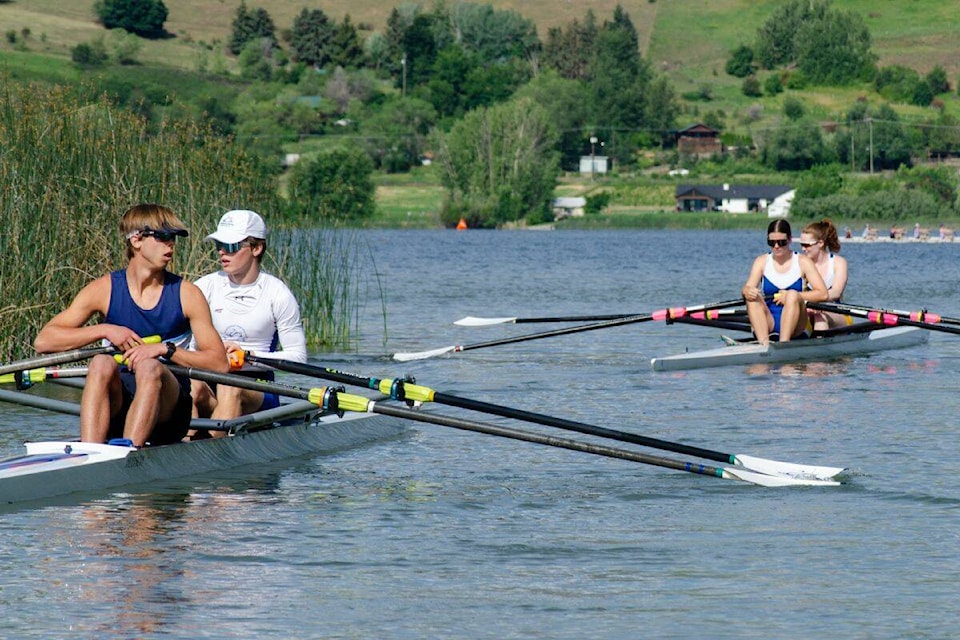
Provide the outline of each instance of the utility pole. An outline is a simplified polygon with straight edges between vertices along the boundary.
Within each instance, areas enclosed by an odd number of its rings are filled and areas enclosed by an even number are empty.
[[[867,119],[869,126],[869,145],[870,160],[869,162],[870,172],[871,176],[874,172],[874,160],[873,137],[873,129],[872,118],[868,117]]]
[[[406,71],[407,59],[405,51],[401,60],[402,70],[402,97],[405,97],[406,91]]]
[[[591,167],[590,171],[591,175],[591,180],[595,180],[595,167],[596,169],[595,160],[595,146],[598,140],[598,139],[595,135],[591,135],[590,139],[591,147]]]

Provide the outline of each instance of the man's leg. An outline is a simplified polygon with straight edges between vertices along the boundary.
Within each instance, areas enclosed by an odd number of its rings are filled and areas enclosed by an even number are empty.
[[[118,363],[109,355],[97,355],[90,362],[81,400],[80,423],[81,441],[101,443],[106,441],[109,430],[111,418],[121,409],[123,401]]]

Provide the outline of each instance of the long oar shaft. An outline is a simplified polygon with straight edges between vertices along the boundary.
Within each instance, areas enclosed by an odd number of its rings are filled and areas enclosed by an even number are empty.
[[[894,326],[898,325],[911,326],[960,335],[960,328],[942,324],[915,320],[887,311],[876,309],[863,309],[842,304],[830,303],[807,303],[808,308],[842,314],[846,314],[865,318],[878,325]]]
[[[172,365],[168,365],[172,372],[200,380],[308,400],[324,410],[375,413],[477,432],[643,463],[703,475],[709,475],[725,479],[736,479],[764,486],[837,486],[840,482],[815,478],[794,478],[755,472],[739,468],[719,468],[697,463],[681,461],[624,450],[559,438],[447,416],[441,416],[397,406],[385,405],[363,396],[349,394],[328,387],[307,389],[271,382],[258,381],[242,376],[218,373]]]
[[[770,476],[737,472],[702,464],[675,460],[636,452],[534,433],[448,416],[437,415],[397,406],[385,405],[366,397],[348,394],[327,388],[304,389],[272,382],[259,381],[243,376],[224,374],[174,365],[168,365],[172,372],[199,380],[308,400],[325,409],[373,413],[534,443],[636,462],[697,474],[727,479],[738,479],[757,484],[780,486],[784,480]]]
[[[76,362],[102,354],[109,354],[117,352],[116,346],[111,345],[94,347],[86,347],[69,351],[48,354],[0,365],[0,375],[32,369]],[[144,343],[160,343],[160,336],[151,336],[142,339]]]
[[[602,329],[655,320],[664,320],[681,317],[693,313],[710,309],[718,309],[743,304],[743,298],[729,300],[687,307],[679,307],[662,309],[651,313],[624,317],[612,320],[552,330],[548,331],[465,345],[455,345],[421,352],[399,353],[394,354],[393,359],[400,361],[423,359],[445,354],[521,342],[582,332]]]
[[[879,308],[853,304],[849,303],[838,303],[831,303],[835,306],[844,308],[844,313],[850,313],[855,310],[862,312],[872,312],[878,314],[892,314],[902,318],[929,324],[947,324],[960,326],[960,318],[956,318],[942,315],[924,310],[914,311],[907,311]]]
[[[612,429],[476,400],[436,391],[430,388],[400,379],[391,380],[361,376],[302,363],[266,358],[247,353],[244,357],[249,361],[268,365],[286,371],[380,391],[394,399],[430,402],[481,412],[581,433],[732,464],[736,462],[735,455]]]

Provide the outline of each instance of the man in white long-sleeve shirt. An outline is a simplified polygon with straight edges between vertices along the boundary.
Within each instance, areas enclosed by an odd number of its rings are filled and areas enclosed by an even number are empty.
[[[258,355],[300,362],[307,361],[305,336],[298,301],[283,281],[261,270],[260,264],[267,247],[265,222],[256,212],[247,210],[230,210],[221,217],[216,231],[206,237],[214,242],[220,260],[221,270],[202,277],[196,283],[209,303],[214,326],[223,340],[228,356],[239,351],[249,351]],[[192,390],[197,415],[219,419],[226,419],[279,405],[279,399],[276,395],[221,385],[212,386],[194,380]],[[255,368],[254,373],[258,379],[274,379],[271,371]]]

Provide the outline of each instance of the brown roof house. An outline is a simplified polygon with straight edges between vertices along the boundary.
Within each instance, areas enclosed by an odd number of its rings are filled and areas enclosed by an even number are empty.
[[[717,211],[731,213],[745,213],[766,211],[769,217],[788,217],[791,204],[796,192],[794,188],[786,185],[678,185],[675,192],[677,211]]]
[[[701,156],[707,156],[721,153],[724,149],[719,137],[720,132],[701,123],[699,123],[675,132],[677,148],[680,153]]]

